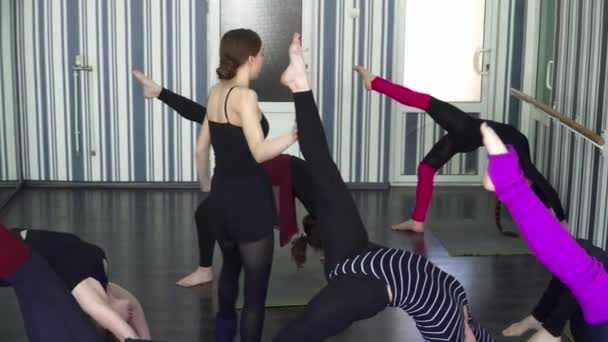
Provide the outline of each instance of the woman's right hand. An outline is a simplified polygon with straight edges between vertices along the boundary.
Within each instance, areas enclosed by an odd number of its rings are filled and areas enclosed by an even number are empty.
[[[146,76],[144,73],[137,69],[133,69],[132,72],[133,76],[140,82],[143,87],[144,98],[157,98],[160,94],[162,90],[162,86]]]
[[[368,91],[372,90],[372,82],[376,76],[361,66],[357,65],[353,65],[353,70],[358,73],[360,77],[361,77],[365,87]]]

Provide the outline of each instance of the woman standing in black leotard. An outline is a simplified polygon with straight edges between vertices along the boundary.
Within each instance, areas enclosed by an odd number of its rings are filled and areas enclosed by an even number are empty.
[[[236,315],[235,304],[239,288],[238,284],[240,272],[244,268],[244,305],[241,315],[240,337],[243,342],[260,342],[264,319],[265,302],[273,255],[274,242],[273,227],[276,221],[274,198],[268,176],[260,163],[276,157],[297,140],[296,129],[276,138],[265,140],[261,124],[262,117],[255,92],[249,88],[249,82],[259,76],[263,59],[261,41],[258,35],[251,30],[237,29],[225,33],[220,44],[220,65],[217,71],[220,81],[211,88],[208,99],[208,109],[200,134],[199,142],[210,141],[214,149],[216,164],[209,201],[209,222],[214,229],[223,255],[223,263],[218,287],[219,309],[216,320],[215,341],[232,341],[236,333]]]

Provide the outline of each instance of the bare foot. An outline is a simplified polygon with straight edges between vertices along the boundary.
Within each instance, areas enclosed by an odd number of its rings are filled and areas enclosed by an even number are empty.
[[[530,337],[527,341],[530,342],[560,342],[561,340],[561,335],[560,337],[556,337],[551,334],[546,330],[542,327],[540,330]]]
[[[509,337],[520,336],[529,330],[533,329],[534,330],[538,330],[542,328],[541,323],[537,321],[534,317],[530,315],[525,318],[521,321],[516,323],[511,324],[510,326],[503,330],[502,335]]]
[[[289,47],[288,54],[289,52],[290,63],[281,76],[280,82],[289,88],[293,93],[300,92],[305,92],[311,90],[307,76],[306,69],[306,65],[303,60],[301,48],[301,36],[299,33],[295,33],[292,38],[292,41]]]
[[[162,87],[144,74],[138,69],[133,69],[132,72],[133,76],[140,82],[143,87],[144,93],[144,98],[156,98],[161,94]]]
[[[210,282],[213,280],[213,273],[211,267],[198,267],[194,272],[176,282],[176,285],[182,287],[187,288],[196,286]]]
[[[353,68],[354,72],[355,70],[363,80],[365,85],[365,87],[368,91],[373,89],[372,88],[371,83],[376,76],[361,66],[357,65],[356,64]]]
[[[411,231],[417,233],[423,233],[424,231],[424,222],[421,222],[412,219],[393,225],[390,227],[394,230],[401,231]]]

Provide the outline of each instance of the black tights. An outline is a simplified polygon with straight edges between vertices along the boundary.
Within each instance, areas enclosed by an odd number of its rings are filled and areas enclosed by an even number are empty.
[[[208,198],[201,201],[195,212],[195,221],[197,230],[197,234],[199,250],[199,267],[211,267],[212,265],[213,256],[216,240],[215,235],[209,224],[209,205]]]
[[[302,153],[310,166],[314,188],[316,208],[318,209],[318,218],[325,257],[325,266],[326,272],[336,264],[349,257],[367,249],[370,245],[367,233],[361,219],[356,205],[342,178],[339,170],[332,158],[316,104],[311,92],[295,93],[294,98],[296,110],[296,121],[299,133],[299,143]]]
[[[437,170],[447,163],[456,153],[470,152],[475,150],[483,145],[480,127],[484,120],[473,118],[453,105],[431,97],[426,111],[438,125],[448,132],[434,145],[429,153],[424,157],[423,162]],[[557,192],[538,170],[531,160],[529,144],[527,138],[512,126],[492,121],[485,121],[493,128],[504,143],[513,145],[518,155],[519,165],[527,179],[542,191],[559,220],[565,220],[566,216]]]
[[[236,319],[236,313],[235,306],[239,290],[239,277],[242,269],[244,269],[244,306],[241,314],[240,329],[241,341],[245,342],[252,341],[261,342],[262,330],[264,321],[265,305],[274,249],[274,237],[271,235],[266,238],[257,241],[226,245],[220,241],[220,246],[223,256],[223,263],[218,286],[219,308],[218,317],[225,320]]]

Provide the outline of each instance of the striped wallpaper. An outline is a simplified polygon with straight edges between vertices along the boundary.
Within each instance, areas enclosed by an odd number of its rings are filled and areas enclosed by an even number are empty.
[[[139,84],[134,84],[129,72],[132,67],[140,68],[167,87],[205,103],[208,69],[206,44],[207,6],[206,0],[55,0],[22,0],[17,4],[17,55],[20,66],[17,77],[21,96],[19,103],[23,117],[24,178],[31,180],[56,181],[143,182],[187,182],[196,180],[193,156],[197,127],[179,118],[157,101],[144,101]],[[336,162],[346,182],[365,183],[389,183],[390,157],[392,100],[368,93],[351,69],[353,64],[361,64],[388,78],[395,79],[394,60],[398,58],[395,27],[403,15],[397,12],[399,0],[346,0],[330,1],[313,0],[315,36],[311,45],[315,67],[315,91]],[[418,143],[404,145],[408,159],[402,164],[405,174],[415,174],[415,166],[442,131],[435,127],[430,137],[429,130],[416,130],[406,138]],[[445,175],[477,174],[477,153],[457,157],[441,171]],[[422,113],[403,113],[402,128],[411,131],[414,126],[427,125]],[[72,71],[76,55],[81,55],[93,72],[79,72],[76,80]],[[509,18],[517,18],[517,11],[513,10]]]
[[[15,1],[0,1],[0,47],[1,51],[0,58],[0,181],[15,181],[18,179],[17,128],[16,122],[18,118],[17,113],[16,76],[15,74],[16,58],[14,46],[15,42],[15,18],[14,14],[15,10]]]
[[[193,158],[197,127],[168,113],[168,108],[144,99],[140,86],[133,82],[130,72],[133,67],[139,68],[167,87],[199,101],[206,99],[206,2],[202,0],[24,0],[17,3],[18,81],[23,120],[24,177],[29,180],[126,182],[131,181],[189,181],[195,179]],[[84,64],[92,66],[92,72],[78,72],[76,78],[72,69],[77,55],[82,56]]]
[[[556,41],[555,84],[555,107],[561,112],[600,134],[608,128],[608,72],[607,67],[608,45],[608,8],[604,1],[585,0],[575,1],[561,0],[559,4],[558,29]],[[608,160],[602,156],[601,151],[586,140],[568,130],[558,123],[532,118],[532,137],[536,162],[558,191],[567,210],[572,231],[577,237],[592,239],[597,246],[608,247]]]
[[[362,83],[352,70],[353,64],[360,64],[388,78],[393,78],[392,62],[395,57],[394,24],[399,14],[395,13],[396,1],[388,0],[369,1],[361,0],[341,0],[339,1],[316,1],[320,28],[317,32],[316,60],[319,61],[316,92],[328,137],[332,144],[334,158],[346,182],[376,183],[381,182],[388,182],[389,162],[390,121],[391,105],[389,99],[373,96],[366,92]],[[359,9],[359,15],[356,19],[350,15],[353,8]]]
[[[207,89],[206,2],[202,0],[109,0],[23,0],[17,4],[17,32],[19,67],[17,76],[21,95],[20,104],[24,118],[24,171],[26,179],[47,181],[156,182],[196,181],[193,158],[197,127],[180,119],[156,101],[144,101],[139,85],[134,83],[129,72],[132,67],[139,68],[168,88],[204,103]],[[387,0],[370,2],[362,0],[323,1],[315,0],[318,24],[313,51],[317,54],[317,95],[326,127],[338,164],[348,182],[388,182],[389,101],[368,95],[350,69],[354,63],[364,64],[392,78],[393,34],[395,2]],[[85,63],[93,67],[93,72],[79,72],[76,80],[72,71],[76,55],[82,55]],[[349,14],[352,7],[359,7],[361,15],[355,20]]]

